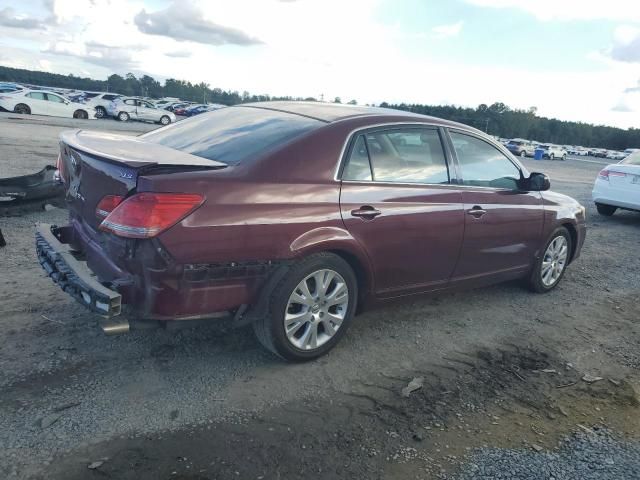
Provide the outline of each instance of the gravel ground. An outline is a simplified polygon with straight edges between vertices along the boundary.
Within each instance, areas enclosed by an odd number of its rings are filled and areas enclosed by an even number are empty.
[[[504,479],[549,480],[609,480],[636,479],[640,478],[640,444],[636,442],[628,442],[613,436],[605,430],[596,430],[591,433],[577,433],[563,441],[556,451],[540,453],[526,450],[498,449],[489,449],[478,451],[472,455],[459,478],[461,480]]]
[[[589,230],[582,257],[570,267],[560,287],[547,295],[532,295],[515,282],[463,293],[409,299],[358,316],[338,348],[318,361],[302,365],[286,365],[263,351],[249,329],[232,330],[223,321],[178,331],[159,330],[137,331],[118,337],[104,337],[94,318],[46,279],[34,256],[33,237],[35,222],[64,223],[67,212],[56,209],[0,218],[7,246],[0,249],[0,462],[0,478],[64,479],[111,478],[123,479],[330,478],[453,478],[471,451],[513,450],[536,444],[551,452],[561,438],[582,425],[601,425],[630,442],[640,438],[638,348],[640,337],[640,258],[637,253],[640,214],[625,211],[608,218],[598,216],[590,200],[591,184],[603,164],[573,160],[558,162],[525,160],[528,167],[551,175],[553,189],[573,196],[586,205]],[[50,119],[13,119],[13,115],[0,116],[0,176],[29,173],[56,159],[57,134],[71,125]],[[147,124],[123,124],[108,120],[87,122],[82,128],[126,129],[132,133],[155,127]],[[407,399],[399,393],[409,381],[422,377],[425,385]],[[605,379],[592,384],[581,380],[585,373]]]

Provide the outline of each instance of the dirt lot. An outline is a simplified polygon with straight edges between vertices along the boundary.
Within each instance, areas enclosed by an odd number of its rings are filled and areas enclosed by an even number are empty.
[[[552,178],[552,189],[574,196],[587,207],[589,230],[582,257],[570,267],[560,287],[548,295],[533,295],[515,282],[465,293],[411,299],[358,317],[340,346],[319,361],[302,365],[288,365],[261,350],[250,329],[231,330],[224,321],[181,331],[148,330],[117,337],[104,337],[94,318],[47,280],[34,257],[33,236],[35,222],[64,223],[66,211],[57,209],[0,219],[7,244],[0,252],[0,478],[68,479],[143,479],[456,478],[475,448],[500,447],[554,451],[563,436],[577,430],[591,433],[604,426],[620,437],[635,441],[640,435],[640,350],[640,258],[637,254],[640,214],[621,211],[611,218],[599,217],[590,201],[591,184],[602,164],[576,161],[556,162],[526,160],[529,169],[546,171]],[[27,173],[55,160],[57,134],[68,127],[123,129],[139,132],[154,126],[103,121],[61,123],[44,119],[16,120],[7,115],[0,117],[0,177]],[[424,386],[406,398],[399,392],[414,378],[423,377]],[[582,379],[586,374],[604,379],[590,383]]]

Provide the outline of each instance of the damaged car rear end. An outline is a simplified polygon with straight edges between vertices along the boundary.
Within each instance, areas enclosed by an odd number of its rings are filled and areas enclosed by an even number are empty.
[[[249,165],[260,165],[260,157],[275,155],[284,143],[324,124],[317,120],[254,108],[236,108],[214,125],[203,116],[135,137],[88,131],[72,131],[61,134],[58,167],[69,210],[69,222],[66,226],[38,225],[36,237],[38,259],[48,275],[64,290],[89,309],[107,319],[101,323],[107,333],[120,333],[129,329],[128,320],[121,315],[123,306],[127,305],[127,316],[139,320],[190,320],[225,316],[242,311],[253,301],[268,274],[276,267],[275,253],[263,247],[277,245],[270,239],[255,236],[251,242],[248,221],[262,222],[259,205],[252,204],[250,197],[256,193],[256,183],[247,176]],[[279,206],[274,213],[280,217],[283,212]]]
[[[122,303],[135,306],[135,313],[145,318],[157,318],[169,316],[188,316],[202,313],[203,302],[182,305],[177,295],[182,286],[185,266],[176,264],[172,253],[162,244],[162,234],[190,215],[205,202],[206,193],[202,183],[195,182],[188,192],[177,191],[171,176],[206,172],[224,168],[224,164],[198,157],[155,144],[145,143],[136,138],[129,138],[94,132],[73,131],[61,134],[58,164],[59,175],[65,187],[67,203],[70,211],[69,224],[63,227],[39,225],[37,235],[37,251],[40,262],[52,279],[89,309],[106,317],[120,315]]]

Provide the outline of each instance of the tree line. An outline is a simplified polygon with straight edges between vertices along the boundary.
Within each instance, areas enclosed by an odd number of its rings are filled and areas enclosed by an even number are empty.
[[[505,138],[525,138],[550,143],[622,150],[628,148],[640,148],[640,129],[635,128],[625,129],[607,126],[560,120],[538,116],[535,107],[524,110],[511,108],[499,101],[490,105],[482,104],[476,108],[414,104],[390,104],[383,102],[380,106],[443,118],[470,125],[493,135]],[[0,66],[0,81],[5,81],[79,90],[98,91],[110,91],[130,96],[174,97],[189,101],[230,105],[242,103],[275,100],[301,100],[316,101],[315,97],[280,97],[213,88],[207,83],[196,83],[170,78],[162,83],[148,75],[136,76],[130,72],[123,76],[112,74],[105,81],[79,77],[72,74],[65,75]],[[333,102],[341,102],[340,98],[336,97]],[[353,100],[347,103],[357,103]]]

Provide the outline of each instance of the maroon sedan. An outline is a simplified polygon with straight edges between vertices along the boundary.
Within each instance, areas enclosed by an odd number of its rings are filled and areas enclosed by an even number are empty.
[[[550,182],[544,174],[530,173],[502,146],[474,128],[444,120],[392,110],[317,103],[277,102],[240,105],[215,111],[134,138],[90,131],[74,131],[61,134],[59,174],[65,185],[70,212],[69,226],[39,225],[36,248],[42,266],[56,283],[88,308],[106,318],[109,329],[128,330],[128,322],[119,318],[123,303],[136,318],[160,321],[213,318],[232,314],[237,325],[252,323],[259,340],[271,351],[289,360],[312,359],[329,351],[345,333],[353,317],[364,306],[407,295],[481,286],[513,279],[524,279],[535,292],[546,292],[557,286],[569,264],[578,257],[585,238],[584,207],[569,197],[548,191]]]

